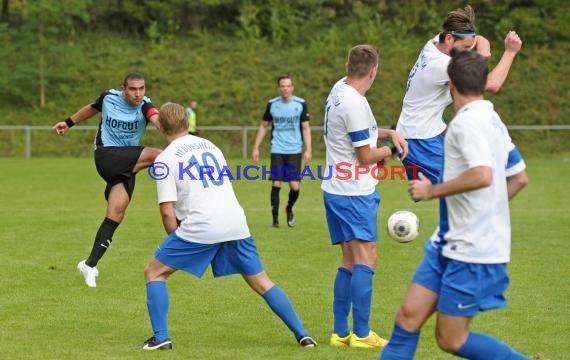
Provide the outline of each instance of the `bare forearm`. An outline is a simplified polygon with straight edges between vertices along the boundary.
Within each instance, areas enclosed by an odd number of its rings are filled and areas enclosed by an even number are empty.
[[[162,220],[164,228],[167,234],[169,234],[177,229],[178,226],[176,217],[172,214],[162,214]]]
[[[80,122],[90,118],[99,112],[90,105],[92,104],[88,104],[83,107],[77,111],[77,112],[70,116],[71,120],[76,124]]]
[[[503,85],[506,79],[515,57],[517,53],[510,51],[505,51],[502,56],[499,62],[495,67],[489,74],[488,76],[485,90],[492,92],[498,92]]]
[[[360,147],[355,149],[358,160],[360,165],[365,165],[374,164],[379,162],[391,156],[391,150],[389,147],[385,146],[378,148],[373,148],[367,145],[367,146]]]
[[[455,179],[438,184],[433,185],[430,192],[429,199],[444,197],[479,189],[490,185],[492,178],[491,168],[482,166],[469,169]]]
[[[267,129],[265,126],[261,125],[258,130],[256,138],[254,144],[253,148],[256,149],[258,149],[266,134],[267,130]]]
[[[390,129],[378,128],[378,138],[381,139],[385,139],[390,138],[392,137],[395,130]]]
[[[303,139],[305,147],[305,150],[312,151],[312,138],[310,126],[309,128],[308,126],[303,128]]]
[[[507,187],[509,201],[513,198],[528,184],[528,177],[527,172],[523,171],[507,178]]]
[[[159,117],[158,115],[154,115],[150,117],[149,121],[153,123],[156,128],[156,129],[160,129]]]

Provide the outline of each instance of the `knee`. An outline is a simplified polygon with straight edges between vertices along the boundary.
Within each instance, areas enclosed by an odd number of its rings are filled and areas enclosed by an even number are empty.
[[[376,269],[377,261],[377,253],[375,249],[373,250],[375,251],[369,251],[366,255],[366,265],[370,267],[373,271],[374,270]]]
[[[401,305],[396,314],[395,322],[401,327],[408,331],[412,332],[417,331],[421,328],[422,322],[417,313],[413,311],[413,309],[405,304]]]
[[[125,210],[124,208],[112,207],[114,208],[110,208],[108,212],[107,217],[114,221],[118,223],[121,223],[124,218],[125,214]]]
[[[144,270],[144,276],[145,280],[147,283],[151,281],[152,281],[152,273],[149,265],[147,265]]]
[[[154,281],[166,281],[168,274],[163,273],[159,271],[155,268],[151,266],[150,262],[145,268],[144,271],[144,275],[145,281],[146,283]]]
[[[442,331],[440,329],[436,329],[436,340],[438,345],[440,349],[448,353],[454,354],[460,349],[464,342],[461,337],[456,334],[451,333]]]

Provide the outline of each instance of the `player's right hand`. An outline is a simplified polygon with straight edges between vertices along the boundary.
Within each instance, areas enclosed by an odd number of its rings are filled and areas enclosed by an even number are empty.
[[[69,129],[68,125],[63,121],[55,124],[52,128],[58,135],[64,135]]]
[[[522,41],[518,35],[515,31],[509,31],[509,32],[506,37],[504,42],[505,44],[505,50],[517,53],[521,49],[522,45]]]
[[[252,152],[252,159],[257,162],[258,160],[259,162],[259,150],[257,149],[253,149]]]
[[[431,199],[432,183],[423,173],[419,172],[418,175],[418,179],[409,181],[408,186],[408,191],[411,197],[414,201],[427,200]]]

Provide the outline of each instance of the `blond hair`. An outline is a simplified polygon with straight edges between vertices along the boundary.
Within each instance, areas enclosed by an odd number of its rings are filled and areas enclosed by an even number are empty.
[[[176,103],[168,102],[161,106],[159,113],[159,120],[161,128],[167,135],[170,135],[182,132],[187,132],[188,126],[188,119],[185,110],[183,106]]]

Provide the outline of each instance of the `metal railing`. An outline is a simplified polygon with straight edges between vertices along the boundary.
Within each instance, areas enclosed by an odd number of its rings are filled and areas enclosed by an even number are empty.
[[[241,132],[241,154],[243,159],[248,158],[249,152],[248,153],[249,131],[257,131],[258,126],[198,126],[197,131],[234,132]],[[0,125],[0,131],[25,131],[25,155],[28,159],[32,157],[33,144],[32,143],[32,131],[53,131],[51,126],[10,125]],[[511,125],[507,126],[509,130],[524,131],[534,131],[538,130],[559,131],[570,130],[570,125]],[[98,126],[76,126],[72,131],[93,131],[98,129]],[[312,126],[311,131],[322,131],[322,126]],[[148,130],[156,130],[156,128],[149,126]]]

